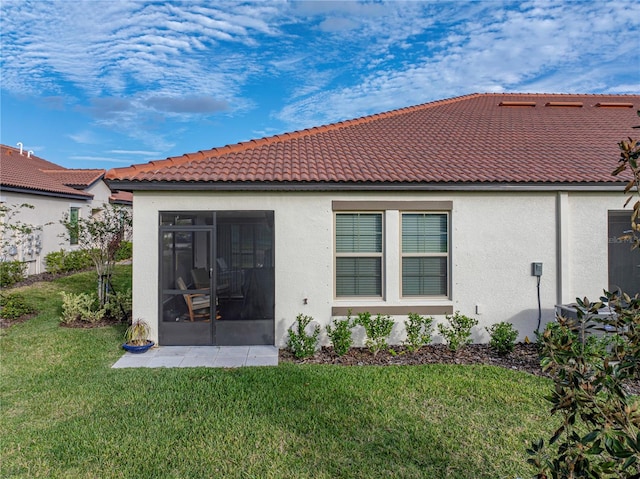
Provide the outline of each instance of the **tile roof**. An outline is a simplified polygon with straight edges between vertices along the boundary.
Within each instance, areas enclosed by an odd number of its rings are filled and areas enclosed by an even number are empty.
[[[70,170],[33,155],[21,154],[18,149],[4,145],[0,145],[0,188],[5,189],[12,189],[56,196],[70,197],[80,199],[90,199],[94,196],[81,190],[91,184],[86,182],[91,178],[100,179],[106,170]],[[72,186],[76,186],[81,189],[77,189]]]
[[[464,183],[614,183],[622,181],[610,175],[620,154],[616,143],[634,133],[631,127],[640,123],[635,111],[640,108],[640,95],[515,94],[471,94],[319,127],[236,144],[108,171],[105,179],[121,189],[153,188],[155,183],[202,185],[213,188],[220,184],[241,185],[264,183],[286,187],[287,184],[406,185]]]
[[[119,191],[113,191],[109,198],[109,202],[112,203],[124,205],[132,205],[133,201],[133,195],[131,192]]]
[[[63,169],[61,170],[42,170],[46,173],[65,185],[74,188],[86,189],[101,179],[105,173],[105,169]]]

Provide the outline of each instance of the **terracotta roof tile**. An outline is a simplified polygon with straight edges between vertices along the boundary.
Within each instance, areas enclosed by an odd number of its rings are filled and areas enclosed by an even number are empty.
[[[110,203],[113,203],[127,205],[131,205],[133,201],[133,195],[131,192],[119,191],[113,191],[109,199]]]
[[[395,183],[506,182],[511,183],[620,182],[610,174],[619,155],[617,142],[632,134],[631,127],[639,122],[635,110],[640,108],[640,95],[511,94],[472,94],[304,130],[183,155],[109,171],[104,179],[127,182],[234,182]]]
[[[34,155],[22,154],[15,148],[0,144],[0,185],[4,188],[11,188],[21,190],[28,190],[45,193],[90,199],[93,195],[72,187],[75,181],[84,181],[91,177],[100,177],[104,174],[104,170],[69,170]],[[71,178],[75,179],[70,185],[65,182]],[[81,182],[78,186],[86,186]],[[79,171],[78,175],[72,172]]]
[[[65,185],[75,188],[87,188],[103,177],[105,173],[105,169],[66,169],[62,170],[41,170],[44,172],[52,176]]]

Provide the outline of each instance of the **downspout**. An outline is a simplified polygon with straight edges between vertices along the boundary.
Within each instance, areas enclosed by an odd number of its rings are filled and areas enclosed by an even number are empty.
[[[569,201],[568,192],[558,191],[556,199],[556,267],[557,275],[556,282],[557,286],[556,297],[556,304],[559,305],[568,302],[566,298],[570,290],[570,255],[569,232]]]

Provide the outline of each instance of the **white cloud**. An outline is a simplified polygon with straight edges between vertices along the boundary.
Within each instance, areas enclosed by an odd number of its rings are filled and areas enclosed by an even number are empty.
[[[402,67],[383,61],[370,72],[364,72],[354,84],[314,93],[289,103],[276,115],[294,129],[357,117],[362,115],[472,92],[528,91],[549,92],[603,92],[638,93],[633,80],[638,72],[638,42],[630,41],[630,33],[640,34],[640,5],[625,2],[591,3],[532,2],[509,8],[496,9],[494,3],[488,3],[486,11],[477,11],[465,20],[452,23],[446,33],[439,38],[426,34],[425,43],[433,48]],[[617,86],[610,83],[614,72],[624,77],[626,67],[628,80]],[[481,4],[467,4],[476,10]],[[446,21],[442,15],[438,21]]]
[[[258,131],[282,131],[281,126],[298,129],[446,97],[481,91],[638,92],[638,47],[640,4],[626,1],[588,2],[538,1],[444,2],[236,2],[212,3],[204,0],[181,2],[102,2],[87,0],[1,3],[3,21],[2,91],[39,99],[57,109],[76,109],[91,119],[92,124],[127,135],[154,150],[167,151],[191,122],[244,115],[256,106],[267,105],[271,118],[265,112]],[[68,135],[77,143],[92,143],[89,130]]]

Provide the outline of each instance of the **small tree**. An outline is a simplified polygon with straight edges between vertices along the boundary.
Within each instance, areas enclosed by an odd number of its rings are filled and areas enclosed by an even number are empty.
[[[116,253],[122,241],[128,239],[131,231],[132,223],[132,216],[129,208],[118,205],[103,204],[103,209],[98,212],[73,220],[66,213],[61,221],[66,231],[64,235],[67,240],[72,238],[76,239],[79,249],[86,251],[95,266],[98,277],[98,297],[101,305],[107,304],[108,299],[109,287],[116,259]]]
[[[625,207],[632,201],[635,194],[639,197],[634,204],[631,220],[631,231],[619,239],[625,240],[631,240],[634,248],[640,248],[640,168],[639,164],[640,160],[640,139],[633,139],[629,137],[627,140],[620,141],[618,144],[620,151],[620,157],[617,168],[612,172],[612,176],[616,176],[628,169],[631,173],[632,177],[625,187],[624,193],[629,195],[624,205]],[[640,116],[640,109],[637,114]]]

